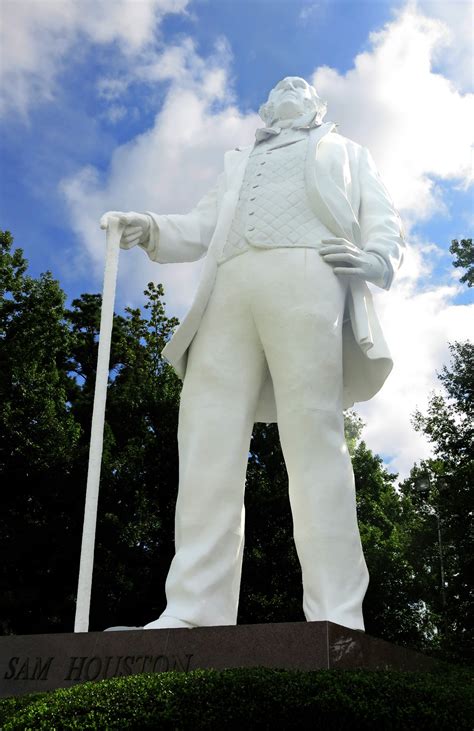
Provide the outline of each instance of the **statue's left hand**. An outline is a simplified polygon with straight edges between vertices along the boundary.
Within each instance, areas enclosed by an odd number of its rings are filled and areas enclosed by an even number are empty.
[[[385,276],[387,271],[387,267],[382,258],[373,253],[362,250],[344,238],[331,238],[322,240],[323,246],[319,249],[319,253],[326,262],[332,266],[335,274],[340,275],[358,276],[379,286],[384,286]]]

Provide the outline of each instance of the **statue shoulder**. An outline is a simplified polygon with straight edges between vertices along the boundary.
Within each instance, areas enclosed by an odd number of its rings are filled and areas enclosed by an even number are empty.
[[[239,164],[239,162],[242,158],[245,153],[249,154],[253,146],[251,145],[249,146],[245,146],[237,147],[224,153],[224,166],[226,170],[227,170]]]
[[[338,146],[343,147],[356,154],[360,154],[360,150],[364,149],[362,145],[344,136],[335,130],[334,132],[327,136],[328,141]]]
[[[247,145],[245,146],[238,146],[232,149],[233,150],[228,150],[225,154],[226,158],[228,156],[233,156],[239,153],[246,152],[252,149],[254,145]]]
[[[360,164],[360,160],[367,151],[365,147],[335,131],[325,137],[327,154],[333,157],[339,158],[341,160],[347,160],[351,166],[355,168]]]

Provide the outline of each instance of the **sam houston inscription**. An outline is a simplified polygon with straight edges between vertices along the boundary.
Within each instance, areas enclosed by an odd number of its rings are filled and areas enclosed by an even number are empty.
[[[83,682],[139,673],[161,672],[173,670],[188,672],[191,668],[191,661],[193,654],[192,653],[181,656],[173,655],[104,656],[96,655],[91,657],[85,656],[73,656],[68,658],[68,662],[64,666],[64,659],[61,657],[61,666],[67,668],[63,680],[68,681]],[[14,657],[8,659],[8,666],[3,679],[16,681],[21,680],[29,681],[34,680],[48,680],[50,671],[55,672],[55,657]]]

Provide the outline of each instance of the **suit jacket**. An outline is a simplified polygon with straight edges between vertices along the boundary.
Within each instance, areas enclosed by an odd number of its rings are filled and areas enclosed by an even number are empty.
[[[388,277],[384,287],[389,288],[396,270],[401,262],[404,243],[400,218],[378,174],[370,154],[366,149],[334,132],[335,124],[327,123],[309,132],[305,168],[306,191],[315,214],[336,237],[344,237],[359,247],[381,256],[387,265]],[[213,190],[205,196],[190,213],[169,215],[149,214],[153,220],[148,256],[153,260],[162,263],[194,261],[205,256],[203,271],[192,306],[162,353],[181,378],[185,376],[188,349],[198,328],[214,285],[219,259],[235,212],[246,165],[253,146],[233,150],[226,153],[224,171]],[[371,293],[365,281],[350,277],[343,328],[344,408],[348,408],[358,401],[368,400],[381,388],[393,365],[373,304]],[[268,372],[255,416],[255,421],[272,422],[277,420],[271,377]]]

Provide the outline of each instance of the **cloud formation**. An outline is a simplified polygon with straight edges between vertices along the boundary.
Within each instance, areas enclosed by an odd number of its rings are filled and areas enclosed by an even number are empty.
[[[449,181],[462,186],[472,183],[471,151],[473,140],[474,94],[462,94],[447,77],[433,71],[433,62],[445,51],[450,55],[449,30],[440,20],[426,17],[410,4],[381,30],[370,35],[370,50],[356,56],[353,67],[345,75],[330,67],[319,67],[313,74],[313,82],[320,95],[328,100],[328,117],[342,123],[339,132],[370,148],[384,180],[407,223],[428,219],[444,203],[438,181]]]
[[[58,76],[81,52],[81,44],[115,44],[116,52],[131,57],[141,52],[156,41],[156,34],[162,19],[167,13],[179,13],[185,10],[189,0],[141,0],[137,2],[129,0],[46,0],[2,0],[2,22],[0,26],[1,63],[0,76],[3,90],[0,99],[0,112],[5,113],[11,111],[25,115],[31,105],[52,98]]]
[[[153,127],[115,150],[105,182],[93,167],[86,167],[62,184],[71,216],[72,225],[82,245],[79,262],[86,266],[93,262],[97,274],[101,273],[104,249],[104,235],[98,228],[98,219],[107,210],[130,210],[164,212],[186,212],[211,188],[222,169],[224,151],[237,145],[249,143],[259,120],[256,114],[245,115],[239,112],[229,91],[228,70],[231,58],[226,44],[219,40],[213,54],[204,59],[197,54],[191,39],[185,38],[180,45],[167,48],[161,56],[156,56],[134,72],[137,78],[148,78],[152,84],[167,80],[169,84],[163,105],[156,117]],[[122,254],[120,296],[127,302],[139,299],[146,283],[152,279],[161,281],[165,285],[170,312],[182,316],[189,305],[200,270],[200,263],[159,266],[150,262],[140,249]]]
[[[430,280],[431,269],[435,266],[440,253],[436,246],[424,243],[412,243],[407,253],[407,260],[389,293],[374,292],[377,310],[388,340],[394,363],[394,368],[384,387],[374,399],[356,408],[366,423],[363,437],[374,451],[383,454],[391,470],[400,474],[401,479],[407,475],[414,462],[429,456],[430,448],[424,436],[415,432],[411,426],[411,420],[415,409],[425,411],[432,391],[443,391],[435,373],[449,361],[448,342],[467,339],[472,333],[472,323],[474,319],[474,305],[455,305],[454,300],[461,288],[458,284],[435,285]]]
[[[418,0],[418,7],[423,14],[441,20],[447,29],[448,35],[449,52],[435,57],[435,63],[439,64],[443,73],[455,83],[457,87],[463,90],[471,90],[473,81],[473,71],[474,37],[473,33],[474,21],[474,6],[471,0],[452,0],[448,2],[444,0]]]

